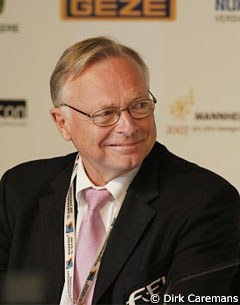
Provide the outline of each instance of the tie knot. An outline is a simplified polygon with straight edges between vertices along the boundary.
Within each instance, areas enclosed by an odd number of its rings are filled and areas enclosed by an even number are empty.
[[[91,210],[97,210],[101,208],[111,197],[111,193],[106,189],[101,189],[97,190],[92,188],[88,188],[82,191],[85,197],[85,199],[88,205],[88,209]]]

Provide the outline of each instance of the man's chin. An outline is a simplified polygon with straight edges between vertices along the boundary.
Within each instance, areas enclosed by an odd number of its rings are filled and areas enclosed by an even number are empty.
[[[119,158],[119,160],[115,160],[119,162],[118,163],[116,167],[116,172],[118,172],[119,173],[115,176],[119,176],[124,174],[140,166],[141,166],[143,160],[141,159],[133,160],[135,159],[127,160],[122,157],[123,158]]]

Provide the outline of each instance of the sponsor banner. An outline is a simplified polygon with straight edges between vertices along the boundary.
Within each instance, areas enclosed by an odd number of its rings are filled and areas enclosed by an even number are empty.
[[[215,21],[222,23],[233,23],[240,22],[240,0],[215,0]]]
[[[207,109],[199,111],[197,108],[197,103],[195,95],[193,89],[190,89],[188,94],[177,99],[169,105],[169,120],[170,124],[167,124],[165,130],[166,134],[171,135],[187,135],[191,133],[204,133],[208,132],[223,133],[221,132],[229,133],[233,133],[240,132],[240,110],[233,111],[225,110],[210,111]]]
[[[1,15],[5,14],[6,8],[5,10],[6,3],[5,5],[6,0],[0,0],[0,33],[4,33],[9,32],[15,33],[19,32],[20,28],[19,30],[19,24],[17,23],[1,23]]]
[[[0,15],[3,11],[4,7],[4,0],[0,0]]]
[[[19,32],[20,28],[19,30],[19,24],[2,23],[0,23],[0,24],[0,33],[6,32],[10,32],[15,33]]]
[[[27,119],[27,104],[25,100],[2,100],[1,98],[0,103],[0,126],[7,125],[5,126],[25,125],[26,125]]]
[[[132,19],[147,19],[170,20],[175,20],[176,4],[176,0],[62,0],[62,18],[65,19],[81,19],[81,20],[89,18],[102,19],[121,19],[125,20]]]

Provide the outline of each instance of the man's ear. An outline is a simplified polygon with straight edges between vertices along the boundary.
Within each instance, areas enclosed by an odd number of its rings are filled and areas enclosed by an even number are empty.
[[[65,115],[63,115],[61,110],[59,108],[55,107],[50,110],[50,113],[58,129],[62,135],[63,137],[66,141],[70,141],[71,139],[71,135],[69,129],[69,123],[66,118]]]

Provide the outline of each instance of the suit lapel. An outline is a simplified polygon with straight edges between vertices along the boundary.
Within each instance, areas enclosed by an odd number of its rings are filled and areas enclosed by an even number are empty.
[[[42,227],[42,239],[45,257],[43,257],[44,268],[47,272],[48,278],[46,279],[47,283],[47,298],[59,300],[61,295],[64,281],[64,234],[63,236],[64,228],[64,209],[66,196],[69,185],[74,160],[71,161],[50,183],[44,194],[39,200],[40,211]]]
[[[156,212],[150,205],[151,201],[159,195],[159,170],[155,167],[159,167],[159,161],[153,162],[155,160],[154,156],[156,149],[153,149],[150,157],[144,163],[129,189],[109,239],[101,264],[95,290],[93,304],[97,303],[98,301],[117,276],[121,269],[136,246],[140,237],[144,232],[148,224],[154,216]]]
[[[105,252],[103,258],[101,265],[97,283],[94,297],[94,301],[97,301],[110,285],[118,274],[120,270],[124,264],[135,247],[140,237],[144,231],[147,225],[154,215],[155,211],[148,206],[131,193],[126,199],[114,226]]]

